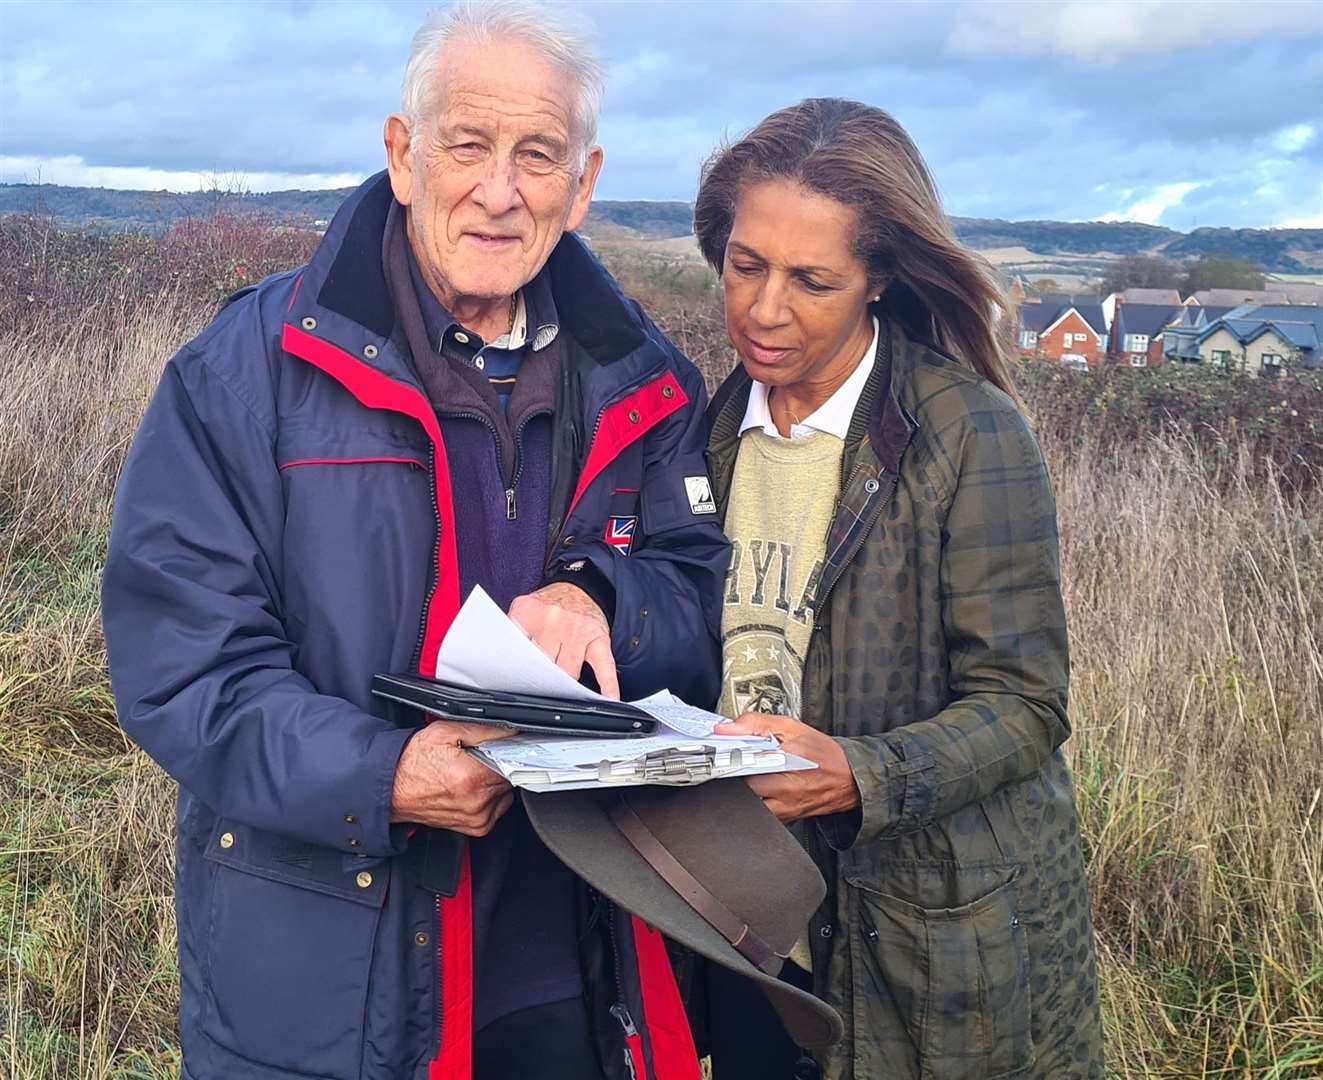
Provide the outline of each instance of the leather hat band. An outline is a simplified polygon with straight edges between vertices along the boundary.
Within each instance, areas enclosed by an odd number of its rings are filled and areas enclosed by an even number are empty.
[[[703,918],[749,961],[769,975],[776,975],[780,970],[782,958],[687,870],[657,838],[622,796],[610,805],[609,816],[620,832],[657,873]]]

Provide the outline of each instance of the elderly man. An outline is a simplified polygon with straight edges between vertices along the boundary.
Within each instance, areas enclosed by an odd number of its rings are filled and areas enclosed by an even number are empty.
[[[480,584],[566,672],[590,669],[605,693],[638,696],[661,687],[709,701],[717,690],[716,605],[728,555],[706,487],[702,380],[570,232],[584,221],[603,158],[593,143],[601,76],[576,39],[541,9],[504,2],[436,15],[416,35],[399,112],[385,123],[388,171],[367,181],[343,206],[310,264],[243,293],[170,362],[133,446],[119,490],[102,595],[112,677],[124,729],[178,780],[177,898],[184,1074],[196,1080],[559,1078],[696,1077],[692,1045],[659,936],[591,893],[537,839],[511,789],[461,748],[494,736],[490,730],[394,712],[368,694],[375,671],[434,671],[439,646],[465,594]]]

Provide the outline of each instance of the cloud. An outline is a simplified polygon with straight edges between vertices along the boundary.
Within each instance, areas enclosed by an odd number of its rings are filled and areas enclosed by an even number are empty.
[[[228,173],[161,169],[137,166],[92,166],[76,155],[47,158],[0,155],[0,183],[42,183],[133,190],[188,192],[231,187],[255,191],[334,189],[355,186],[365,178],[361,173],[321,174],[317,173],[239,172]]]
[[[1174,182],[1160,185],[1123,209],[1103,215],[1101,221],[1133,221],[1152,225],[1158,223],[1167,211],[1180,205],[1191,192],[1202,186],[1202,182]]]
[[[1294,154],[1307,147],[1313,142],[1317,133],[1316,127],[1309,123],[1300,123],[1279,130],[1272,138],[1273,145],[1283,153]]]
[[[1280,227],[1287,228],[1323,228],[1323,182],[1317,184],[1317,189],[1312,200],[1313,212],[1307,212],[1302,215],[1287,218],[1279,222]]]
[[[597,30],[610,75],[600,134],[608,159],[598,193],[609,198],[693,198],[701,161],[722,138],[748,129],[772,110],[811,95],[855,97],[888,109],[905,125],[927,158],[951,213],[975,216],[1087,220],[1130,212],[1174,226],[1279,224],[1314,214],[1323,159],[1317,103],[1323,99],[1323,0],[1248,6],[1209,2],[1013,3],[1007,0],[742,2],[709,3],[604,0],[576,5]],[[250,187],[336,184],[382,167],[381,123],[396,104],[408,45],[428,3],[210,2],[199,20],[197,6],[9,3],[0,42],[0,178],[24,179],[39,165],[44,175],[195,190],[200,175],[240,173]]]
[[[1315,0],[1296,0],[1290,3],[1248,5],[1215,0],[1194,3],[1189,0],[1074,0],[1053,4],[990,2],[960,4],[947,41],[951,53],[961,56],[1060,56],[1106,66],[1138,58],[1274,37],[1306,37],[1318,35],[1323,15]]]

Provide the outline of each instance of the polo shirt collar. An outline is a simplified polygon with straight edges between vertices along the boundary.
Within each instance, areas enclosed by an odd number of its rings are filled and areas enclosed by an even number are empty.
[[[517,292],[515,316],[511,331],[486,344],[477,335],[466,329],[447,311],[426,283],[406,235],[404,244],[411,280],[419,305],[429,340],[439,353],[447,335],[452,333],[465,335],[461,342],[476,350],[483,347],[510,350],[522,349],[529,341],[528,328],[534,326],[531,344],[532,351],[539,351],[554,341],[560,331],[552,292],[545,264],[533,280]],[[403,214],[400,226],[403,232]]]
[[[873,367],[880,331],[878,319],[873,317],[874,334],[870,345],[849,377],[819,408],[798,423],[791,426],[789,438],[793,440],[818,432],[830,434],[844,441],[847,437],[852,418]],[[751,387],[748,402],[739,432],[742,436],[747,430],[758,428],[771,437],[779,439],[783,438],[772,419],[768,397],[768,386],[754,380]]]

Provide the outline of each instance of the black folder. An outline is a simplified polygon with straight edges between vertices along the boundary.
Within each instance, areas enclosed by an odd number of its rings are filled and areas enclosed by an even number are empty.
[[[627,737],[654,734],[659,723],[640,708],[622,702],[571,700],[519,693],[474,689],[418,675],[398,674],[376,674],[370,690],[374,695],[405,704],[446,719],[495,725],[530,733],[606,737]]]

